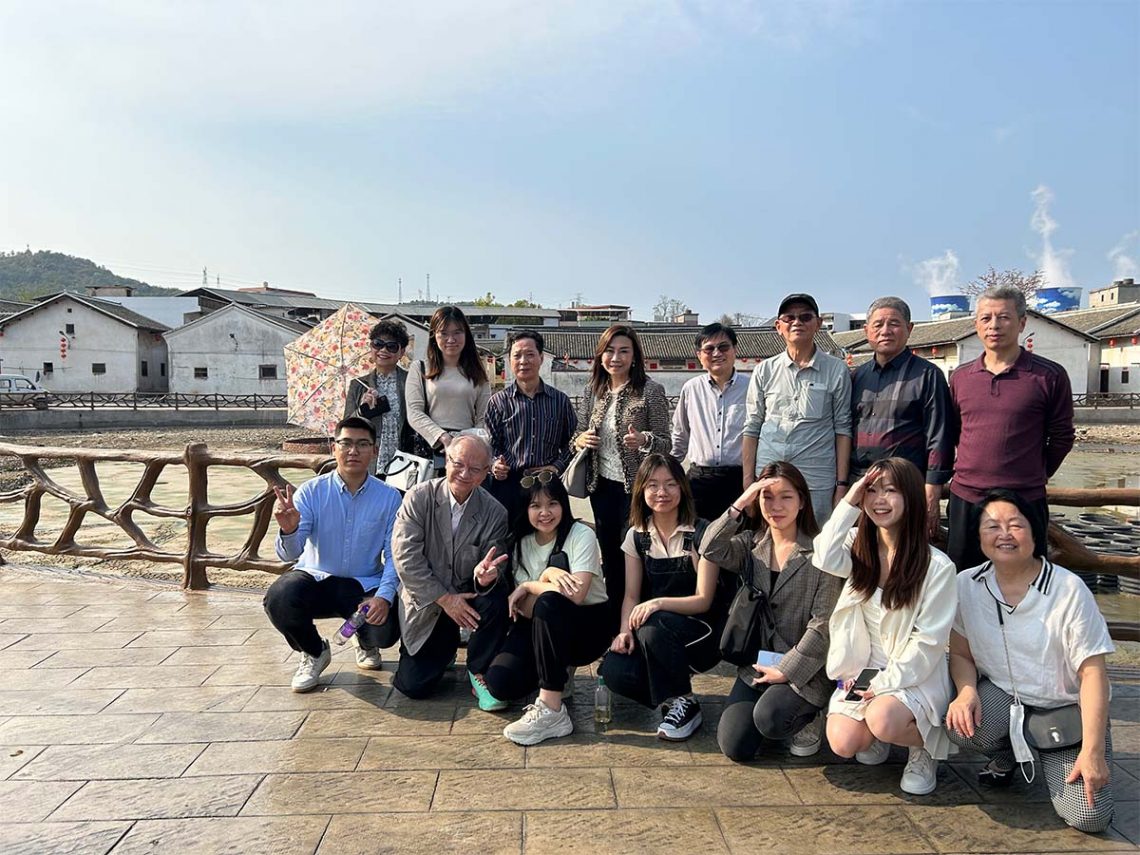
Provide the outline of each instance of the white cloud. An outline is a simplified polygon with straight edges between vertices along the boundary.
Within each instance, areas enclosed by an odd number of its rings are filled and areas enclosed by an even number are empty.
[[[1130,278],[1140,278],[1140,266],[1137,262],[1135,255],[1140,246],[1140,229],[1127,234],[1107,253],[1107,257],[1113,264],[1114,272],[1113,279]]]
[[[1037,258],[1037,266],[1043,273],[1044,287],[1070,287],[1075,284],[1069,269],[1069,260],[1073,254],[1073,249],[1055,249],[1052,243],[1052,236],[1059,226],[1048,211],[1054,199],[1053,191],[1042,183],[1031,194],[1035,207],[1031,220],[1031,227],[1041,236],[1042,244],[1041,252]]]
[[[930,296],[946,296],[960,293],[959,274],[960,262],[953,250],[947,249],[942,255],[929,258],[919,262],[910,268],[915,283],[923,287]]]

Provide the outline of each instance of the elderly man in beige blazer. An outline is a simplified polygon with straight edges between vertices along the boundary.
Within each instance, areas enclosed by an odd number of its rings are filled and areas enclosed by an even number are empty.
[[[481,486],[491,467],[491,450],[483,440],[471,435],[458,437],[446,450],[446,475],[409,489],[398,512],[392,536],[392,553],[401,585],[399,607],[402,635],[401,656],[393,685],[410,698],[424,698],[432,693],[455,656],[460,642],[460,627],[472,630],[467,649],[467,672],[482,709],[499,709],[505,706],[489,695],[481,676],[501,647],[508,625],[505,549],[508,531],[506,510]]]

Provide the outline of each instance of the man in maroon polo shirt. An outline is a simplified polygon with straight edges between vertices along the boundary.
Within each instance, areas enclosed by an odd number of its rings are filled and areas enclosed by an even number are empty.
[[[959,571],[985,562],[979,546],[978,515],[975,505],[990,488],[1008,488],[1022,495],[1047,524],[1046,482],[1058,469],[1074,443],[1073,408],[1070,380],[1063,366],[1020,348],[1019,337],[1026,324],[1026,302],[1022,291],[1006,285],[987,288],[977,299],[975,325],[985,351],[977,360],[958,367],[950,379],[950,394],[961,427],[949,503],[948,553]]]

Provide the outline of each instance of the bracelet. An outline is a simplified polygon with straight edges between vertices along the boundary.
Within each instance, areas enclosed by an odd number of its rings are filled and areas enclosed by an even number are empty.
[[[836,479],[836,487],[850,487],[852,483],[848,480]]]
[[[731,504],[730,509],[734,511],[739,515],[744,515],[745,511],[739,508],[734,504]]]

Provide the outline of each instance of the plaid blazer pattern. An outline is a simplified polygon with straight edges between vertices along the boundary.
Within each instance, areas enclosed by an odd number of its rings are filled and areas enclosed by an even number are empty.
[[[669,454],[671,449],[671,430],[668,405],[663,386],[655,381],[647,379],[642,390],[635,390],[628,384],[618,391],[615,412],[615,430],[619,437],[626,433],[630,425],[637,431],[646,431],[653,435],[647,450],[625,448],[619,441],[619,449],[627,494],[631,489],[641,460],[650,453]],[[607,388],[603,396],[595,397],[588,385],[580,401],[577,414],[578,429],[573,440],[589,429],[599,430],[615,392]],[[589,455],[587,467],[587,491],[591,493],[596,489],[599,473],[595,452]]]

